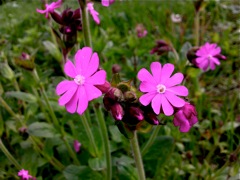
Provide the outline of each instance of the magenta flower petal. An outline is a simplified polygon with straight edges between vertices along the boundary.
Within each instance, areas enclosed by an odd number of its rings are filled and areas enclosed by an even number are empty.
[[[159,114],[162,106],[163,112],[164,114],[168,116],[172,115],[174,110],[173,111],[173,106],[176,107],[180,107],[184,106],[185,102],[185,101],[177,96],[178,95],[183,96],[187,96],[188,94],[188,89],[184,86],[175,86],[181,83],[183,79],[183,77],[182,73],[177,73],[171,77],[170,77],[175,67],[171,64],[165,64],[161,69],[161,64],[158,62],[153,62],[150,67],[152,72],[153,76],[144,68],[139,71],[138,74],[138,78],[141,82],[139,90],[147,94],[143,94],[139,99],[140,103],[146,106],[151,102],[152,107],[155,113]]]
[[[77,53],[75,55],[75,61],[76,69],[78,74],[83,74],[81,75],[85,74],[86,71],[88,71],[88,65],[92,55],[92,49],[89,47],[85,47],[77,51]]]
[[[169,102],[164,95],[163,97],[162,95],[162,99],[161,102],[162,100],[161,104],[162,102],[162,107],[163,111],[166,116],[171,116],[172,115],[174,111],[173,108]]]
[[[165,94],[165,96],[170,103],[175,107],[179,107],[177,108],[182,107],[183,107],[185,103],[185,101],[177,96],[171,92],[168,92],[168,90]]]
[[[170,77],[174,70],[174,65],[169,63],[168,63],[164,65],[162,69],[161,76],[161,83],[163,84],[167,83],[166,82]]]
[[[70,113],[75,113],[77,109],[78,100],[79,98],[78,97],[80,96],[80,92],[79,87],[74,94],[73,96],[67,104],[66,102],[65,108],[66,106],[66,110]]]
[[[196,53],[197,58],[196,59],[194,64],[198,67],[202,69],[204,71],[208,70],[209,66],[210,68],[210,69],[214,70],[216,65],[220,65],[220,61],[219,60],[223,55],[219,54],[221,53],[221,48],[216,45],[218,44],[211,44],[207,42],[205,45],[201,46],[197,52]]]
[[[58,0],[57,2],[53,2],[50,4],[45,4],[45,8],[47,8],[45,10],[41,10],[37,9],[36,11],[39,13],[44,14],[46,13],[45,17],[48,18],[49,17],[49,13],[55,12],[54,11],[55,9],[61,7],[62,1],[63,0]]]
[[[102,0],[102,2],[101,2],[103,6],[107,6],[106,7],[110,5],[110,0]]]
[[[170,79],[165,83],[166,87],[171,87],[176,85],[182,83],[184,77],[182,73],[178,73],[174,74],[171,78],[170,76]]]
[[[171,92],[177,95],[183,96],[187,96],[188,94],[188,89],[184,86],[173,86],[175,87],[171,87],[167,89],[167,91]]]
[[[151,74],[144,68],[142,69],[138,72],[137,76],[140,81],[147,81],[153,84],[157,84],[157,83]]]
[[[71,61],[67,61],[64,67],[64,70],[67,75],[74,79],[70,81],[66,80],[63,81],[58,84],[56,89],[56,93],[61,96],[59,99],[59,105],[65,105],[68,112],[73,113],[77,111],[80,115],[85,111],[88,105],[88,101],[90,101],[101,96],[102,92],[96,87],[93,85],[103,85],[106,81],[106,73],[103,69],[98,71],[99,59],[97,53],[92,54],[92,49],[89,47],[85,47],[82,49],[77,51],[75,55],[75,66]]]
[[[150,93],[147,93],[143,95],[139,98],[139,102],[140,101],[142,105],[147,106],[149,103],[150,105],[150,103],[154,97],[155,97],[157,93],[153,92],[148,92]]]
[[[149,90],[152,91],[156,90],[156,85],[154,85],[146,81],[143,81],[140,85],[140,90],[143,92],[149,92]]]
[[[77,75],[75,67],[73,63],[69,60],[67,60],[66,64],[64,66],[64,70],[65,74],[72,78],[75,78],[76,74]]]
[[[104,84],[106,79],[106,71],[102,70],[101,70],[99,71],[98,71],[90,77],[87,79],[87,81],[89,84],[100,85]]]
[[[99,66],[99,58],[97,53],[93,53],[93,54],[90,61],[89,61],[87,70],[84,75],[86,76],[84,77],[88,77],[90,76],[96,72]]]
[[[57,85],[56,90],[56,94],[59,95],[60,95],[66,92],[69,88],[70,87],[75,85],[75,82],[73,81],[65,80],[61,82]]]
[[[160,83],[161,74],[161,70],[162,68],[160,63],[158,62],[153,62],[152,64],[151,62],[150,68],[153,75],[153,78],[157,81],[155,82]]]
[[[75,93],[78,87],[77,84],[75,84],[70,87],[69,88],[66,92],[67,93],[65,93],[60,97],[58,103],[59,101],[59,105],[63,106],[64,105],[67,103],[68,103]]]
[[[102,94],[102,93],[99,89],[94,86],[89,84],[85,84],[85,87],[84,85],[86,92],[86,96],[87,94],[88,101],[90,101],[101,96]]]
[[[161,94],[157,94],[152,100],[152,104],[151,104],[153,109],[156,114],[159,114],[160,113],[160,109],[162,104],[162,98]]]
[[[78,104],[77,112],[81,115],[83,114],[83,113],[87,108],[88,104],[88,100],[86,92],[84,87],[82,86],[80,86],[79,89],[79,95],[80,93]]]
[[[179,127],[180,132],[181,132],[185,133],[189,131],[191,126],[190,125],[188,121],[183,121],[181,124],[180,129]]]
[[[93,8],[94,3],[88,2],[87,4],[87,8],[90,13],[92,16],[94,21],[98,24],[100,24],[100,20],[98,16],[99,14],[94,8],[94,6]]]
[[[189,122],[191,126],[192,126],[198,122],[198,118],[195,116],[193,116],[190,120],[189,118]]]

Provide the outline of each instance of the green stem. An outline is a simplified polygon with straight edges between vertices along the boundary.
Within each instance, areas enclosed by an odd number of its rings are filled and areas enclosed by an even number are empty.
[[[109,139],[108,134],[107,128],[105,122],[105,118],[104,120],[103,114],[100,108],[101,107],[97,107],[95,108],[95,112],[97,115],[98,121],[101,131],[100,130],[101,134],[103,140],[105,153],[107,166],[107,178],[105,179],[110,180],[112,179],[112,164],[111,155]]]
[[[199,46],[199,37],[200,39],[199,34],[199,12],[196,12],[194,20],[195,28],[195,46]]]
[[[43,84],[40,83],[40,80],[38,75],[36,69],[34,69],[33,72],[34,77],[37,82],[39,83],[41,92],[43,97],[45,101],[51,117],[53,120],[53,122],[56,128],[57,128],[61,131],[62,137],[62,139],[67,148],[70,155],[74,161],[77,165],[81,165],[80,164],[75,153],[73,151],[71,147],[65,137],[66,136],[65,133],[64,129],[61,127],[55,114],[51,106],[47,95],[44,87]]]
[[[88,137],[90,141],[90,142],[92,145],[94,152],[94,156],[97,156],[99,154],[98,151],[94,138],[94,137],[91,130],[87,119],[85,115],[85,114],[81,115],[80,117],[86,131]]]
[[[142,156],[144,156],[147,152],[150,147],[153,143],[157,136],[160,129],[160,126],[157,126],[153,131],[153,132],[147,142],[144,146],[141,151]]]
[[[6,156],[9,160],[9,162],[10,160],[12,164],[14,164],[16,168],[20,170],[21,168],[22,170],[22,168],[17,161],[10,153],[5,146],[2,141],[2,139],[0,139],[0,148],[2,151]]]
[[[90,30],[89,17],[88,19],[89,15],[88,10],[86,5],[86,1],[84,0],[78,0],[81,10],[82,19],[82,23],[84,38],[85,46],[87,46],[92,47],[92,43],[91,38]]]
[[[134,137],[131,139],[130,140],[131,146],[133,151],[135,162],[137,168],[139,179],[140,180],[145,180],[145,173],[144,169],[141,155],[138,142],[137,136],[137,132],[135,129],[134,133]]]
[[[40,154],[47,160],[49,160],[47,161],[51,163],[49,164],[52,164],[58,171],[62,172],[65,167],[64,166],[64,165],[55,158],[53,157],[51,157],[43,151],[41,149],[39,146],[40,146],[36,139],[34,137],[30,136],[30,139],[32,143],[35,150]]]
[[[80,165],[80,163],[77,157],[75,152],[74,152],[72,148],[68,142],[66,138],[65,132],[63,128],[61,128],[62,134],[63,134],[63,138],[62,138],[68,150],[68,151],[73,159],[74,163],[78,165]]]
[[[4,100],[0,95],[0,103],[7,111],[10,115],[16,118],[17,116],[11,108]]]

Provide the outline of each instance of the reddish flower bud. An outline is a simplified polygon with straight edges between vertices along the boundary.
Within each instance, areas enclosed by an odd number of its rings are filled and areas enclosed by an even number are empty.
[[[121,66],[117,64],[113,64],[112,69],[112,73],[119,73],[121,70]]]
[[[198,122],[196,109],[195,108],[194,106],[187,102],[186,102],[184,106],[177,111],[174,116],[173,123],[175,126],[179,126],[180,128],[178,129],[182,132],[188,132],[192,126]]]
[[[111,88],[111,84],[107,81],[102,85],[95,85],[103,94],[107,93],[110,89]]]
[[[156,114],[153,112],[147,112],[145,113],[144,114],[145,120],[150,124],[155,125],[159,125],[159,121]]]
[[[110,88],[106,94],[105,96],[113,100],[114,101],[122,101],[123,99],[123,95],[121,90],[117,88],[113,87],[114,88]]]
[[[138,120],[138,121],[142,121],[144,118],[143,112],[140,108],[131,106],[128,110],[129,115],[134,118]]]
[[[165,41],[163,40],[159,40],[156,42],[156,46],[151,50],[150,54],[158,53],[156,54],[161,55],[167,52],[172,51],[172,47]]]
[[[115,120],[122,120],[124,113],[124,111],[122,107],[119,103],[117,103],[113,104],[110,108],[110,111],[112,115]]]
[[[131,103],[137,100],[137,96],[135,92],[131,91],[126,91],[124,94],[124,100],[129,103]]]
[[[186,54],[188,60],[190,60],[188,61],[197,67],[196,64],[196,60],[197,56],[196,55],[196,51],[200,50],[199,49],[199,47],[193,47],[187,52],[187,56]]]
[[[74,148],[75,152],[79,153],[77,152],[79,152],[81,147],[81,143],[77,140],[74,140]]]

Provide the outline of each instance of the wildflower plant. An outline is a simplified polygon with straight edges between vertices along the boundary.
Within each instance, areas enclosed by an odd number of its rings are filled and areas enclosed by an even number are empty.
[[[112,8],[119,8],[126,3],[131,7],[141,7],[141,3],[125,2],[114,0],[77,0],[72,5],[69,1],[56,0],[44,5],[45,9],[40,9],[38,4],[34,14],[43,19],[44,27],[44,32],[40,38],[52,38],[52,43],[45,44],[45,50],[36,46],[36,50],[24,47],[21,52],[10,61],[8,59],[12,54],[5,55],[6,51],[0,53],[0,121],[0,158],[6,166],[0,174],[0,178],[19,178],[24,180],[41,179],[107,179],[137,179],[141,180],[150,179],[200,178],[215,179],[222,175],[223,170],[231,168],[227,177],[233,176],[235,171],[240,148],[231,140],[232,147],[227,149],[226,144],[221,142],[221,138],[226,138],[226,129],[232,126],[231,133],[240,126],[236,123],[226,127],[220,124],[219,118],[221,113],[215,109],[205,112],[211,106],[218,107],[223,105],[217,104],[205,104],[215,92],[207,92],[210,88],[201,80],[209,69],[217,71],[216,67],[221,68],[220,61],[226,59],[224,48],[201,37],[199,18],[203,8],[202,1],[197,1],[192,4],[195,8],[194,28],[191,32],[185,29],[191,21],[187,22],[184,13],[180,15],[170,12],[166,18],[167,24],[159,30],[157,23],[161,23],[153,13],[163,14],[152,9],[141,8],[145,12],[151,12],[147,21],[139,22],[139,18],[131,19],[130,15],[134,15],[134,10],[130,13],[126,11],[112,13]],[[210,159],[218,151],[228,152],[228,159],[219,169]],[[178,40],[176,34],[168,36],[169,26],[177,22],[181,29]],[[177,44],[187,39],[195,42],[193,47],[189,42],[182,45]],[[56,53],[62,57],[55,61],[50,55]],[[106,26],[109,17],[113,21],[112,26]],[[213,124],[208,120],[213,110]],[[157,2],[151,2],[156,4],[160,7],[168,6]],[[208,156],[202,158],[201,150]],[[235,112],[234,105],[230,111]],[[19,46],[13,46],[14,51]],[[227,119],[232,114],[226,114]],[[203,41],[207,42],[200,46]],[[0,48],[2,42],[0,37]],[[6,159],[2,158],[2,153]]]

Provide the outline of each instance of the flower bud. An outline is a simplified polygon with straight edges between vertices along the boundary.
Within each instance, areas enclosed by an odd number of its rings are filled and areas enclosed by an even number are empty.
[[[137,96],[135,92],[131,91],[126,91],[124,94],[124,100],[129,103],[131,103],[137,100]]]
[[[74,140],[74,145],[73,143],[75,152],[79,153],[77,152],[79,152],[81,147],[81,143],[77,140]]]
[[[60,14],[54,11],[50,13],[51,15],[51,16],[55,22],[61,25],[63,25],[64,24],[62,18]]]
[[[136,28],[135,29],[136,32],[139,39],[140,38],[145,37],[147,34],[148,33],[146,29],[143,25],[144,24],[137,24]]]
[[[117,64],[113,64],[112,69],[112,73],[115,73],[113,74],[118,73],[121,71],[121,66]]]
[[[138,120],[138,121],[142,121],[144,118],[143,112],[140,108],[131,106],[128,111],[130,116]]]
[[[110,89],[111,88],[111,84],[107,81],[104,81],[106,82],[102,85],[95,85],[103,94],[107,93]]]
[[[113,87],[109,89],[105,96],[113,100],[114,101],[122,101],[123,99],[123,95],[120,89]]]
[[[167,52],[172,51],[172,48],[166,41],[162,40],[158,40],[156,43],[155,47],[151,50],[150,54],[158,53],[156,54],[161,55]]]
[[[155,125],[159,125],[160,124],[156,114],[153,112],[147,112],[145,113],[144,114],[145,120],[150,124]]]
[[[117,103],[113,104],[110,108],[110,111],[112,115],[115,120],[122,120],[124,113],[124,111],[122,107],[119,103]]]
[[[197,123],[198,119],[197,118],[197,114],[196,110],[194,106],[187,102],[186,102],[184,106],[177,111],[174,116],[173,123],[175,126],[179,126],[180,128],[178,129],[182,132],[188,132],[193,125]]]
[[[218,55],[213,56],[218,59],[225,60],[227,59],[226,56],[225,56],[221,54],[216,54]]]
[[[199,49],[199,47],[193,47],[187,52],[187,56],[186,54],[188,61],[189,59],[189,62],[193,64],[193,65],[197,67],[196,58],[197,58],[196,53]]]

